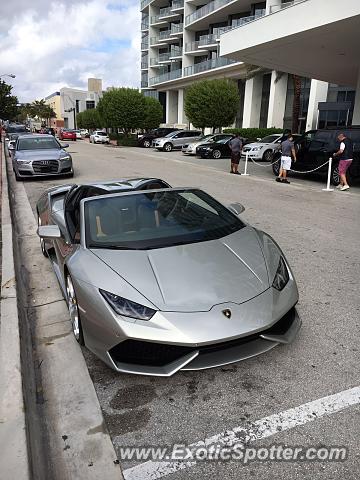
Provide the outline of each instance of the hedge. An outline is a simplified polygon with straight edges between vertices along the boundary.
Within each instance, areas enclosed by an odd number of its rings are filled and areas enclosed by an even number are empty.
[[[138,145],[137,136],[135,135],[131,135],[127,136],[123,134],[111,133],[109,135],[110,140],[115,140],[117,141],[117,145],[122,146],[128,146],[132,147]]]
[[[279,133],[283,133],[284,129],[274,128],[229,128],[223,130],[223,133],[239,134],[239,136],[248,140],[255,140],[258,138],[262,138],[269,135]]]

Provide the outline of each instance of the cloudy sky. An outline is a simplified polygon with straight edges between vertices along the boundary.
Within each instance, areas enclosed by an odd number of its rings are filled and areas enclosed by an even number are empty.
[[[87,88],[87,77],[103,78],[103,88],[110,86],[127,86],[138,87],[140,82],[140,17],[138,0],[0,0],[0,75],[4,73],[15,73],[16,79],[3,78],[14,86],[13,93],[18,96],[20,102],[28,102],[45,97],[64,86]]]

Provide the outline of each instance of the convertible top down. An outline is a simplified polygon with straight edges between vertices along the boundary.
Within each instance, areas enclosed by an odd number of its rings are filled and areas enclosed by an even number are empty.
[[[85,345],[111,367],[117,371],[149,375],[169,376],[180,370],[204,369],[239,361],[267,351],[281,343],[290,343],[302,324],[295,307],[298,300],[298,291],[293,274],[281,250],[271,237],[243,222],[238,216],[244,209],[239,203],[226,207],[206,193],[196,188],[172,188],[161,179],[145,178],[92,183],[84,185],[65,185],[47,190],[40,198],[37,205],[41,250],[51,261],[68,305],[74,334],[78,342]]]

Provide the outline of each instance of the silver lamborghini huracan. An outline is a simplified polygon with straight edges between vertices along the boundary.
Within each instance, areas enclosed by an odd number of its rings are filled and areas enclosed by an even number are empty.
[[[74,335],[79,343],[83,344],[116,371],[148,375],[170,376],[179,370],[203,369],[233,363],[265,352],[279,344],[292,342],[302,324],[295,307],[298,301],[298,292],[294,276],[280,248],[269,235],[246,224],[238,215],[245,209],[239,203],[225,207],[205,192],[195,188],[172,188],[161,179],[146,178],[77,185],[65,185],[47,190],[37,202],[38,230],[43,254],[50,259],[68,305]]]

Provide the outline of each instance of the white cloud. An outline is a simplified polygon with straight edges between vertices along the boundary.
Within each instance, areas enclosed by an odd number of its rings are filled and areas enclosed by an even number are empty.
[[[61,2],[36,0],[31,4],[23,0],[13,0],[10,5],[0,5],[0,28],[3,33],[0,37],[1,44],[0,57],[1,73],[8,72],[16,74],[16,79],[11,82],[14,86],[13,92],[18,96],[20,101],[31,101],[37,98],[43,98],[63,86],[85,87],[87,78],[91,76],[102,78],[104,87],[111,86],[138,86],[140,74],[139,66],[140,58],[139,44],[140,40],[140,23],[139,2],[135,0],[84,0],[78,1],[62,0]]]

